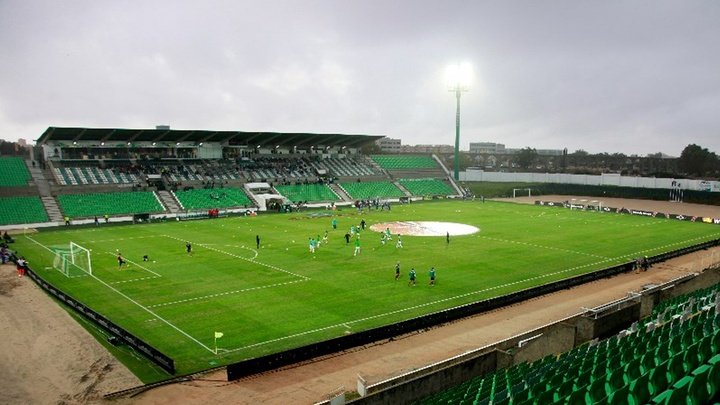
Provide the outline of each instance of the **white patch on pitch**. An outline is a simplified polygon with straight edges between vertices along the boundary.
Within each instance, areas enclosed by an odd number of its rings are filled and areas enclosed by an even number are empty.
[[[399,234],[413,236],[446,236],[448,232],[452,236],[467,235],[476,233],[481,230],[477,227],[465,224],[448,222],[424,221],[399,221],[395,222],[389,222],[370,225],[370,229],[377,232],[385,231],[386,228],[390,228],[391,232],[395,235]]]

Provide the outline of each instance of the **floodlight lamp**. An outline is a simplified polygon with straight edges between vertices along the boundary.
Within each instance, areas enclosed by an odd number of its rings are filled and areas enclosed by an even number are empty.
[[[72,145],[73,143],[73,145],[77,145],[77,141],[73,141]]]
[[[203,146],[203,142],[199,142],[198,146]]]
[[[176,144],[174,145],[179,146],[180,144],[180,142],[176,142]]]
[[[279,145],[277,145],[276,144],[275,149],[279,149]]]
[[[103,141],[99,144],[102,146],[106,145],[105,144],[105,142]]]
[[[256,148],[256,149],[260,149],[261,147],[261,145],[257,145]]]
[[[126,145],[129,146],[131,146],[131,142],[128,141]]]
[[[449,65],[446,70],[446,81],[449,91],[455,91],[459,90],[463,91],[467,91],[471,85],[472,79],[472,66],[468,62]]]
[[[152,146],[156,146],[156,142],[152,142]]]

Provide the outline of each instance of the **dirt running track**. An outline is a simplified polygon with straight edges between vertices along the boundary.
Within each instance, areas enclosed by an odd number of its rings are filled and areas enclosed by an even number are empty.
[[[710,256],[720,259],[720,249],[699,252],[658,265],[647,273],[622,275],[546,296],[419,333],[411,334],[391,342],[367,346],[305,364],[231,382],[224,381],[225,373],[211,373],[192,381],[167,385],[147,391],[131,398],[103,400],[104,394],[140,385],[139,381],[29,279],[16,277],[13,266],[0,266],[0,404],[165,404],[169,403],[188,404],[226,403],[241,404],[313,404],[340,387],[350,391],[355,390],[357,374],[361,374],[371,383],[409,371],[506,338],[580,312],[580,307],[593,307],[621,297],[650,283],[661,283],[708,265]],[[720,208],[679,203],[603,199],[605,205],[695,215],[720,217]],[[563,201],[573,197],[561,196],[543,196],[544,200]],[[519,202],[532,202],[535,198],[515,199]]]

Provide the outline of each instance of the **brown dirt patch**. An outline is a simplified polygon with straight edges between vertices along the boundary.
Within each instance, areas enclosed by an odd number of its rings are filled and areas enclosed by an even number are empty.
[[[594,307],[625,296],[630,291],[638,291],[645,285],[662,283],[709,265],[711,257],[720,258],[720,248],[693,253],[655,266],[647,273],[625,274],[556,293],[418,333],[411,334],[391,342],[366,346],[304,364],[231,382],[225,381],[225,372],[214,372],[192,381],[163,386],[132,397],[113,400],[115,404],[156,404],[175,403],[204,405],[208,403],[262,404],[311,404],[342,387],[349,391],[355,390],[357,375],[361,374],[371,383],[395,376],[504,339],[581,312],[581,307]],[[53,404],[110,403],[100,395],[139,385],[138,381],[79,325],[28,279],[18,280],[13,266],[0,267],[0,286],[5,285],[9,294],[0,296],[0,373],[0,404]],[[606,205],[695,215],[720,217],[720,207],[709,207],[692,204],[628,200],[604,199]],[[556,196],[560,202],[573,197]],[[542,196],[544,200],[551,201],[550,196]],[[529,203],[539,198],[530,197]]]
[[[137,385],[141,382],[122,365],[102,346],[27,277],[19,278],[14,265],[1,265],[0,270],[0,354],[0,404],[86,404],[98,400],[106,393]]]

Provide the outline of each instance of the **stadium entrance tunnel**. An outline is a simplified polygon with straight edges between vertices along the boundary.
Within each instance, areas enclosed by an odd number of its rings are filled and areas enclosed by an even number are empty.
[[[448,234],[452,236],[467,235],[476,233],[481,230],[477,227],[465,224],[449,222],[425,221],[396,221],[394,222],[387,222],[370,225],[370,229],[377,232],[382,232],[388,229],[394,234],[413,236],[445,236]]]

